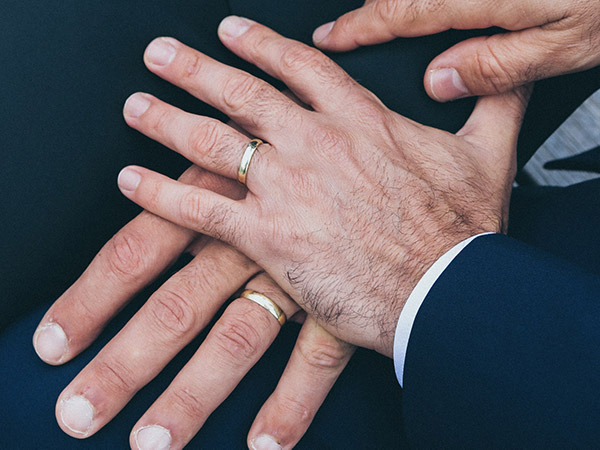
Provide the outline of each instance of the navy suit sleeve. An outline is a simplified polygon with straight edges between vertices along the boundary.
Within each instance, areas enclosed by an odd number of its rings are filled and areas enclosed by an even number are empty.
[[[600,442],[600,278],[556,258],[503,235],[490,235],[477,238],[459,254],[433,286],[418,313],[411,333],[404,372],[403,410],[406,430],[413,445],[419,448],[443,447],[478,448],[542,447],[561,448],[594,447]]]

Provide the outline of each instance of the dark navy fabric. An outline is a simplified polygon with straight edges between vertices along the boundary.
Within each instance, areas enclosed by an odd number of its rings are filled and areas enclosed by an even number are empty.
[[[84,440],[77,440],[65,434],[57,425],[54,411],[57,398],[62,390],[124,324],[143,299],[139,298],[137,302],[114,321],[92,346],[71,362],[59,367],[47,366],[35,355],[31,342],[31,336],[47,307],[38,308],[11,326],[0,339],[0,378],[2,382],[0,389],[0,448],[25,450],[32,449],[104,449],[109,450],[129,448],[129,436],[135,423],[166,388],[178,372],[194,353],[204,336],[199,337],[187,347],[109,423],[96,434]],[[391,360],[369,351],[359,349],[336,383],[307,433],[296,449],[407,448],[401,417],[401,393],[395,377]],[[299,328],[297,324],[288,324],[282,330],[276,341],[230,396],[211,416],[187,448],[196,449],[246,449],[246,436],[257,413],[275,387],[293,347]]]
[[[544,168],[554,170],[570,170],[600,173],[600,146],[599,146],[570,157],[550,161],[544,164]]]
[[[248,16],[265,23],[285,35],[308,42],[314,28],[361,4],[360,0],[283,2],[276,0],[239,1],[207,0],[183,0],[176,2],[107,0],[102,2],[3,0],[0,5],[0,136],[4,160],[0,168],[0,234],[2,254],[0,261],[0,334],[0,448],[126,448],[131,427],[166,386],[203,337],[192,344],[108,426],[87,440],[79,441],[65,435],[56,425],[53,408],[58,394],[78,372],[120,328],[157,285],[140,294],[110,326],[93,346],[64,367],[49,367],[37,359],[31,347],[31,337],[44,311],[78,276],[102,245],[139,210],[119,193],[115,181],[120,168],[135,162],[175,177],[189,164],[182,158],[125,126],[120,110],[128,95],[138,90],[147,91],[188,111],[223,118],[221,114],[146,71],[141,60],[144,48],[155,36],[170,35],[222,61],[261,74],[231,54],[217,41],[216,28],[222,18],[231,13]],[[401,448],[406,445],[401,411],[402,397],[389,359],[360,350],[333,390],[299,448]],[[473,108],[472,98],[442,105],[428,98],[422,86],[423,72],[433,56],[466,37],[490,31],[473,32],[452,31],[418,39],[407,39],[331,56],[355,78],[378,95],[390,108],[415,120],[450,131],[459,130]],[[190,448],[242,448],[253,417],[276,384],[298,331],[291,324],[285,328],[271,350],[221,408],[213,414]],[[539,144],[598,86],[598,69],[539,83],[534,92],[520,140],[519,165],[523,164]],[[522,229],[528,230],[525,216]]]
[[[7,294],[0,302],[0,328],[34,305],[54,299],[71,284],[105,241],[139,210],[119,193],[115,180],[120,169],[129,163],[141,164],[175,177],[188,164],[175,154],[127,127],[120,112],[127,96],[138,90],[149,92],[188,111],[224,117],[151,73],[142,66],[143,48],[156,36],[170,35],[222,61],[261,73],[228,52],[217,40],[216,29],[220,20],[231,12],[260,20],[283,34],[309,43],[313,28],[360,4],[357,0],[282,2],[276,0],[232,1],[231,6],[223,0],[186,0],[175,3],[148,1],[61,2],[60,7],[31,0],[4,0],[0,6],[0,98],[2,102],[0,129],[4,161],[0,168],[0,192],[4,193],[0,208],[0,230],[2,254],[0,261],[0,288]],[[484,32],[453,31],[416,39],[399,39],[391,43],[331,55],[355,78],[379,96],[392,109],[422,123],[451,131],[458,130],[469,115],[475,100],[468,99],[441,105],[428,98],[422,86],[423,72],[433,57],[463,38]],[[541,82],[535,88],[518,145],[520,165],[587,96],[600,86],[600,68]]]
[[[409,440],[416,448],[596,448],[600,438],[600,278],[598,194],[600,190],[600,179],[564,189],[540,189],[533,193],[531,189],[514,193],[512,233],[531,242],[536,248],[506,236],[496,235],[480,237],[467,246],[451,264],[434,285],[417,315],[409,342],[405,364],[403,402],[404,418]]]

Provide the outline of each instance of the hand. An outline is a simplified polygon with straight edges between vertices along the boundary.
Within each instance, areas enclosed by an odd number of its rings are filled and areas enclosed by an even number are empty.
[[[147,302],[121,331],[68,386],[61,394],[56,409],[58,423],[65,432],[77,438],[90,436],[100,429],[120,411],[136,392],[157,375],[170,360],[204,328],[224,302],[251,278],[246,286],[271,297],[290,318],[299,308],[265,275],[260,273],[257,265],[229,246],[175,225],[144,211],[109,241],[80,278],[47,312],[34,336],[34,345],[41,358],[51,364],[62,364],[73,358],[93,341],[105,325],[133,295],[154,279],[187,248],[196,258],[166,282]],[[154,438],[154,444],[169,442],[171,448],[181,448],[193,437],[209,415],[228,395],[269,346],[280,329],[279,323],[262,307],[246,299],[238,299],[229,305],[195,355],[163,394],[135,425],[130,440],[133,448],[147,448]],[[309,319],[304,324],[291,358],[278,386],[257,417],[248,436],[248,442],[262,442],[270,436],[285,448],[290,448],[300,440],[333,384],[353,353],[352,347],[332,337]],[[192,166],[181,178],[182,182],[214,190],[232,198],[243,198],[246,192],[242,185]]]
[[[346,51],[361,46],[389,41],[397,37],[411,37],[433,34],[450,29],[479,29],[495,26],[510,30],[506,33],[469,39],[454,46],[437,57],[431,62],[426,72],[424,84],[429,95],[440,102],[473,95],[487,95],[510,91],[514,88],[536,80],[592,68],[600,63],[600,9],[597,0],[542,1],[538,0],[510,1],[472,1],[458,0],[436,1],[386,0],[367,0],[364,6],[342,16],[335,21],[318,27],[313,34],[314,44],[325,50]]]
[[[248,19],[233,17],[223,20],[219,30],[220,40],[236,54],[283,81],[313,112],[300,107],[264,81],[222,64],[168,37],[154,41],[146,52],[150,70],[224,112],[250,132],[270,143],[259,146],[247,177],[248,193],[244,200],[233,200],[213,192],[180,183],[141,167],[124,168],[119,177],[120,188],[128,198],[168,220],[228,242],[258,263],[294,300],[330,332],[345,341],[391,355],[395,324],[409,293],[429,266],[454,244],[483,231],[500,231],[506,227],[508,201],[515,170],[515,144],[526,101],[524,91],[480,99],[471,118],[456,135],[420,125],[392,112],[319,51],[287,39]],[[144,105],[129,114],[130,125],[162,143],[179,142],[171,147],[204,168],[234,179],[248,138],[220,122],[202,117],[193,117],[149,95],[136,94]]]

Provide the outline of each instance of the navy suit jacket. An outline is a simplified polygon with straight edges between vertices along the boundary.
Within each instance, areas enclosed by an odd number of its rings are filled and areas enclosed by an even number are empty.
[[[503,235],[488,235],[477,238],[459,254],[433,286],[416,317],[410,338],[405,362],[403,404],[405,425],[410,442],[416,447],[488,448],[527,447],[576,448],[597,446],[600,441],[600,273],[598,252],[600,237],[599,199],[600,182],[596,180],[565,189],[549,188],[527,189],[515,192],[513,206],[514,224],[510,233],[528,240],[555,255]]]
[[[137,90],[147,91],[192,113],[223,116],[144,69],[140,55],[154,36],[170,35],[224,62],[259,73],[226,50],[218,41],[215,30],[221,18],[231,13],[251,17],[292,38],[308,42],[314,28],[364,3],[360,0],[282,2],[278,0],[184,0],[169,3],[161,0],[90,2],[65,0],[57,4],[28,0],[2,0],[0,52],[4,57],[1,71],[0,96],[6,106],[0,112],[0,133],[4,158],[0,170],[0,233],[2,252],[0,260],[0,359],[7,364],[0,364],[0,448],[125,448],[131,427],[168,384],[201,342],[202,336],[192,343],[107,426],[88,440],[72,439],[57,429],[53,405],[64,386],[87,364],[170,273],[139,294],[90,348],[64,367],[44,365],[33,352],[30,339],[47,306],[75,280],[101,246],[139,210],[119,193],[114,179],[125,164],[141,164],[176,177],[189,163],[127,127],[120,115],[125,98]],[[360,349],[339,379],[298,448],[404,448],[403,420],[414,445],[448,444],[465,445],[493,441],[500,445],[526,437],[501,433],[505,430],[517,433],[522,416],[542,416],[549,406],[561,404],[565,412],[582,403],[586,408],[567,425],[586,423],[578,418],[595,413],[584,403],[559,397],[552,405],[542,392],[562,396],[566,388],[554,389],[559,383],[536,386],[531,380],[548,365],[580,395],[599,392],[594,360],[585,364],[589,389],[568,372],[576,368],[571,343],[584,351],[597,342],[599,336],[589,333],[589,347],[560,332],[561,321],[580,320],[573,328],[587,331],[595,316],[583,297],[574,300],[574,286],[593,279],[559,263],[549,266],[573,274],[567,287],[548,289],[565,305],[582,301],[565,313],[561,309],[546,342],[530,328],[554,317],[551,310],[541,314],[546,295],[535,286],[546,286],[538,259],[551,260],[499,236],[473,242],[437,283],[418,316],[408,350],[405,402],[388,359]],[[453,30],[433,36],[405,39],[331,56],[392,109],[421,123],[454,132],[460,128],[472,110],[474,98],[439,104],[428,98],[422,86],[423,72],[435,56],[458,41],[490,30],[470,32]],[[589,268],[600,237],[585,228],[581,210],[593,217],[598,203],[593,196],[571,190],[516,191],[511,212],[512,236]],[[189,448],[244,448],[247,432],[257,411],[276,385],[298,333],[293,324],[285,327],[269,352],[203,427]],[[597,86],[599,69],[540,82],[534,91],[519,141],[519,166]],[[534,389],[543,402],[537,412],[529,402],[503,395],[511,388]],[[532,284],[521,286],[523,296],[506,302],[512,309],[502,310],[504,296],[511,300],[511,275]],[[530,354],[554,356],[554,363],[531,368],[523,364]],[[516,321],[509,313],[525,303],[533,320]],[[486,391],[494,386],[492,375],[504,381],[495,394]],[[522,380],[511,371],[525,368],[531,379]],[[592,439],[570,427],[562,438],[574,433]],[[543,423],[553,432],[557,420]],[[531,267],[532,276],[524,276],[524,267]],[[558,274],[547,277],[558,285]]]

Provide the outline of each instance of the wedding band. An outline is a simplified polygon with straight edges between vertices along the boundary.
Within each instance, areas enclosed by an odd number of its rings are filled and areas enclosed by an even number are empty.
[[[254,156],[256,149],[264,142],[259,139],[254,139],[249,142],[244,151],[238,170],[238,181],[246,186],[246,181],[247,175],[252,158]]]
[[[266,296],[260,293],[250,289],[245,289],[242,293],[240,297],[245,298],[254,302],[266,309],[270,314],[274,316],[276,320],[281,324],[279,325],[284,325],[286,321],[286,316],[279,306]]]

